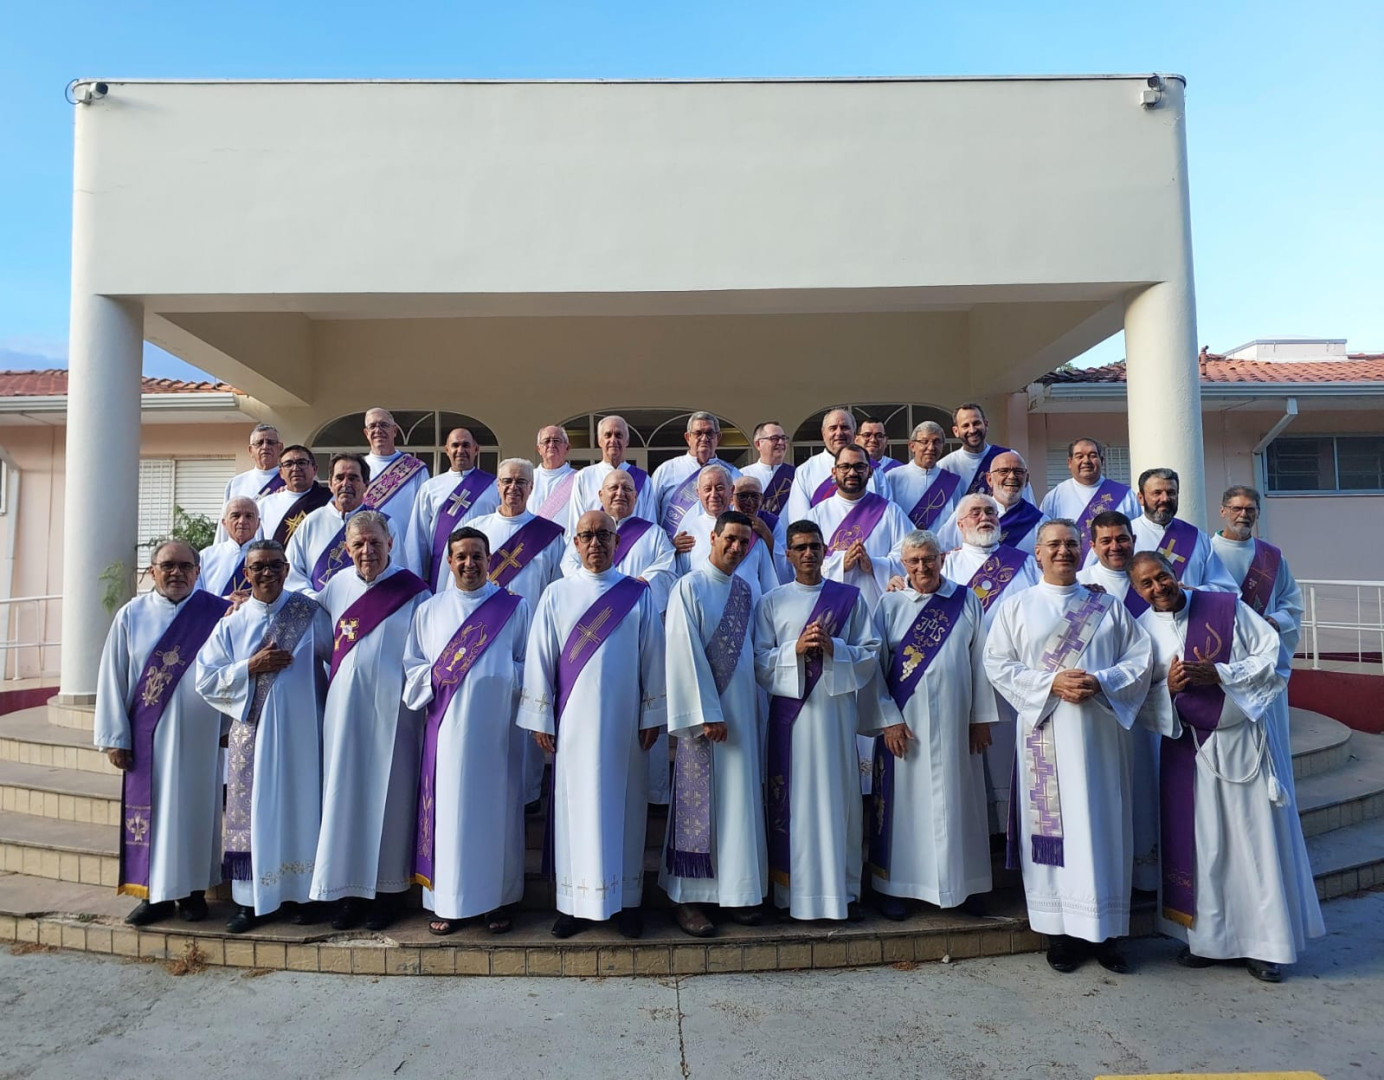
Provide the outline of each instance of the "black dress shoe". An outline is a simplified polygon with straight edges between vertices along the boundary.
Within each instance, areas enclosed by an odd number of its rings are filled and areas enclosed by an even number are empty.
[[[391,926],[396,919],[398,911],[397,894],[379,894],[370,904],[364,925],[367,930],[375,932],[383,931]]]
[[[629,939],[636,939],[641,937],[644,926],[642,914],[638,908],[620,910],[614,917],[616,929],[622,937]]]
[[[1176,961],[1179,965],[1193,969],[1200,969],[1213,966],[1218,962],[1214,959],[1198,956],[1191,953],[1189,947],[1184,947],[1177,956]]]
[[[904,921],[909,915],[908,906],[903,899],[889,895],[879,895],[878,910],[883,917],[892,921]]]
[[[526,818],[535,818],[541,816],[543,812],[541,799],[536,799],[531,802],[525,804],[524,811]]]
[[[587,920],[579,919],[566,913],[560,913],[553,925],[551,933],[555,938],[562,939],[570,938],[586,929],[588,924]]]
[[[1269,983],[1279,983],[1283,980],[1282,970],[1278,964],[1250,958],[1246,960],[1246,966],[1249,974],[1257,980]]]
[[[1062,935],[1054,935],[1050,937],[1046,957],[1049,967],[1060,973],[1071,973],[1078,969],[1086,958],[1086,951],[1072,938]]]
[[[847,909],[846,920],[851,923],[860,923],[864,921],[865,916],[859,901],[849,901]]]
[[[295,925],[314,925],[322,922],[327,918],[326,905],[320,902],[311,901],[299,903],[296,912],[291,921]]]
[[[1130,969],[1128,960],[1119,948],[1119,939],[1111,938],[1095,946],[1092,953],[1099,964],[1107,970],[1117,974],[1127,974]]]
[[[194,891],[187,898],[177,901],[177,907],[181,920],[188,922],[198,922],[204,920],[208,914],[208,908],[203,891]]]
[[[173,901],[164,901],[151,904],[147,899],[141,901],[126,917],[124,921],[129,925],[138,926],[146,925],[172,917],[175,911],[175,905]]]
[[[722,912],[732,921],[742,926],[761,926],[765,921],[765,913],[762,904],[748,907],[721,908]]]
[[[346,897],[340,901],[331,922],[332,929],[339,931],[345,931],[356,928],[364,921],[369,907],[369,901],[358,897]],[[302,907],[295,918],[294,922],[304,926]]]
[[[228,921],[226,927],[228,932],[234,934],[241,934],[247,932],[255,927],[257,920],[253,909],[242,905],[237,907],[236,911]]]
[[[983,900],[978,896],[973,895],[966,898],[957,908],[960,912],[976,917],[985,917],[988,913],[986,906]]]

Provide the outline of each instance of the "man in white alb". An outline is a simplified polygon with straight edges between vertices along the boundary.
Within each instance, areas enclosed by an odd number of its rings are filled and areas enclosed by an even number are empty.
[[[528,505],[530,512],[565,526],[577,471],[567,461],[570,443],[566,430],[558,425],[549,425],[540,429],[537,435],[537,449],[539,464],[534,471],[534,482]]]
[[[318,468],[315,456],[309,448],[300,444],[284,447],[278,467],[286,482],[284,487],[262,498],[259,503],[261,528],[264,538],[273,539],[286,546],[297,528],[309,513],[326,505],[332,499],[328,486],[317,482]]]
[[[756,541],[772,545],[773,561],[779,584],[785,583],[793,578],[793,570],[786,557],[786,519],[764,508],[764,499],[761,482],[756,476],[745,472],[734,482],[732,496],[732,508],[746,515],[750,521]]]
[[[1141,473],[1137,485],[1137,497],[1142,513],[1132,521],[1136,551],[1157,550],[1169,561],[1181,583],[1189,587],[1236,593],[1239,588],[1216,554],[1207,535],[1197,526],[1178,517],[1179,479],[1175,471],[1168,468],[1152,468]]]
[[[1130,577],[1149,608],[1138,620],[1154,641],[1154,681],[1142,715],[1163,733],[1160,780],[1163,845],[1159,930],[1188,944],[1177,960],[1186,967],[1203,967],[1222,960],[1244,960],[1251,976],[1265,982],[1282,981],[1281,966],[1295,963],[1307,940],[1325,933],[1315,893],[1302,897],[1298,881],[1311,880],[1310,869],[1296,865],[1305,854],[1297,808],[1287,799],[1268,745],[1268,711],[1283,689],[1278,671],[1279,634],[1234,595],[1183,589],[1163,555],[1145,551],[1133,556]]]
[[[329,463],[329,488],[332,494],[331,502],[308,515],[294,532],[286,550],[290,567],[287,589],[313,594],[322,589],[333,575],[352,564],[346,549],[346,524],[353,515],[366,509],[363,498],[371,475],[361,454],[334,454]],[[394,550],[402,550],[402,541],[398,524],[386,514]]]
[[[201,570],[198,576],[198,587],[237,602],[249,595],[249,584],[244,573],[244,562],[249,544],[260,535],[259,508],[255,500],[247,496],[234,496],[226,503],[220,525],[227,538],[209,546],[200,553]]]
[[[1021,865],[1030,926],[1049,938],[1048,963],[1056,972],[1072,972],[1090,956],[1115,974],[1130,970],[1118,944],[1129,928],[1132,852],[1129,733],[1148,689],[1152,655],[1149,639],[1119,601],[1076,582],[1081,550],[1073,522],[1056,518],[1041,526],[1036,553],[1044,580],[1001,605],[987,636],[984,662],[990,682],[1017,712],[1018,764],[1010,830],[1010,865]]]
[[[993,494],[988,479],[989,469],[995,457],[1009,448],[988,443],[988,420],[981,405],[973,401],[957,406],[953,413],[953,436],[961,441],[961,446],[941,459],[938,467],[956,473],[960,478],[962,495],[979,492]],[[1034,497],[1031,488],[1026,485],[1022,496],[1032,503]]]
[[[871,417],[865,417],[859,421],[857,441],[869,454],[872,472],[887,480],[892,472],[901,466],[901,462],[889,455],[889,441],[884,422]]]
[[[940,468],[938,464],[945,450],[945,433],[940,425],[932,421],[924,421],[915,426],[908,442],[912,458],[889,475],[891,498],[903,511],[915,528],[934,530],[946,521],[964,493],[958,474]]]
[[[666,609],[668,596],[677,579],[676,554],[669,539],[653,522],[634,513],[637,500],[633,478],[624,470],[615,469],[608,472],[599,491],[600,506],[616,523],[619,539],[614,558],[614,565],[620,572],[644,581],[650,586],[656,609],[661,613]],[[576,545],[565,546],[561,567],[564,576],[572,576],[582,569],[582,561]],[[666,802],[666,790],[663,799],[654,801]]]
[[[625,457],[630,439],[629,426],[622,417],[613,414],[604,417],[597,425],[597,440],[601,453],[601,460],[580,470],[574,482],[565,525],[566,537],[570,540],[580,516],[588,511],[601,508],[600,489],[607,475],[617,469],[625,472],[631,477],[635,491],[635,516],[658,523],[658,505],[648,473]]]
[[[550,846],[558,913],[552,933],[563,939],[612,916],[621,936],[637,939],[642,933],[643,860],[647,813],[644,757],[665,725],[666,708],[663,627],[647,585],[612,567],[618,536],[613,519],[602,511],[589,511],[579,518],[573,540],[582,556],[582,571],[549,587],[535,611],[526,652],[518,725],[533,732],[540,746],[554,757]]]
[[[786,512],[789,495],[796,470],[792,463],[786,460],[788,438],[782,425],[777,421],[764,421],[753,429],[752,442],[759,459],[743,469],[742,475],[753,476],[760,482],[764,496],[763,508],[781,519]]]
[[[1040,508],[1047,517],[1062,517],[1075,521],[1081,536],[1084,564],[1090,566],[1091,523],[1098,514],[1108,511],[1119,511],[1132,521],[1140,512],[1137,500],[1131,488],[1105,475],[1106,450],[1100,442],[1092,438],[1082,437],[1071,442],[1067,449],[1067,466],[1071,476],[1057,485],[1044,496]]]
[[[421,731],[419,714],[402,703],[404,687],[403,654],[416,606],[430,594],[424,581],[392,560],[387,518],[377,511],[362,511],[347,523],[347,547],[354,569],[335,575],[317,597],[332,621],[333,638],[323,722],[322,819],[311,889],[312,900],[338,903],[331,926],[346,931],[364,923],[368,931],[381,932],[394,922],[402,895],[410,888]]]
[[[1033,553],[1037,529],[1048,517],[1023,495],[1029,484],[1029,472],[1022,456],[1013,451],[1004,451],[993,456],[987,479],[988,486],[999,510],[1000,543],[1019,549],[1028,554]],[[939,531],[939,540],[945,549],[953,548],[961,542],[954,515]]]
[[[708,561],[679,580],[671,595],[666,621],[668,729],[678,737],[673,794],[659,875],[660,883],[674,903],[674,917],[684,932],[699,938],[716,933],[706,907],[712,905],[736,922],[753,926],[762,921],[761,907],[768,885],[757,688],[754,666],[754,607],[760,597],[756,587],[733,573],[750,546],[753,534],[748,516],[730,509],[716,519]]]
[[[389,410],[376,407],[366,411],[364,432],[371,451],[365,456],[371,479],[365,497],[367,508],[384,512],[399,523],[402,531],[411,518],[415,501],[429,477],[428,467],[419,459],[395,447],[400,430]]]
[[[789,523],[807,518],[811,508],[833,496],[836,490],[833,473],[836,452],[855,442],[856,422],[850,409],[844,405],[827,410],[823,417],[821,431],[824,448],[796,468],[787,504],[787,519]],[[885,481],[871,472],[868,483],[868,491],[888,498],[890,493]]]
[[[726,471],[732,483],[740,474],[738,470],[715,456],[721,440],[720,420],[713,414],[699,410],[688,417],[684,438],[688,446],[687,453],[666,461],[655,470],[650,480],[658,507],[658,522],[681,552],[677,539],[685,530],[683,523],[684,516],[695,513],[698,496],[698,476],[707,465],[716,464]]]
[[[233,497],[244,496],[259,500],[283,488],[285,479],[280,470],[279,465],[283,444],[276,428],[267,424],[259,424],[251,432],[248,450],[254,465],[251,469],[238,474],[226,483],[223,495],[223,505]],[[227,538],[222,526],[219,522],[214,542],[219,543]]]
[[[680,532],[672,541],[678,551],[676,565],[679,576],[704,566],[712,550],[712,534],[716,520],[725,511],[733,508],[730,501],[733,481],[728,470],[720,464],[709,464],[696,477],[696,501],[691,509],[681,520]],[[757,537],[746,556],[739,561],[735,571],[737,575],[755,583],[761,593],[768,592],[779,584],[778,578],[770,545]],[[685,549],[678,547],[681,539]]]
[[[478,445],[469,429],[457,428],[449,433],[445,446],[450,467],[449,471],[427,481],[423,486],[414,504],[412,514],[400,527],[406,533],[407,562],[436,592],[447,583],[449,575],[446,553],[447,539],[454,530],[478,517],[494,512],[498,505],[499,495],[494,476],[477,465]]]

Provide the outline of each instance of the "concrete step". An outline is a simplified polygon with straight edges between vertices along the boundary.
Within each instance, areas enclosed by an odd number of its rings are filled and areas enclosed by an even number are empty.
[[[119,777],[51,766],[25,764],[0,760],[0,810],[86,824],[118,825],[122,787]]]
[[[52,724],[84,731],[90,735],[94,729],[94,706],[86,705],[68,705],[60,704],[53,698],[47,704],[47,719]]]
[[[1325,900],[1384,884],[1384,819],[1378,818],[1314,836],[1306,841],[1319,898]]]
[[[118,776],[118,772],[102,752],[93,746],[91,732],[48,722],[48,709],[42,707],[0,716],[0,761],[57,767]]]
[[[6,872],[19,873],[67,882],[114,887],[118,882],[119,865],[117,827],[64,821],[13,812],[0,812],[0,864]]]
[[[1333,771],[1299,780],[1296,785],[1298,807],[1305,836],[1310,837],[1384,817],[1384,736],[1356,732],[1349,743],[1350,757],[1344,764]]]
[[[1351,728],[1322,714],[1299,708],[1290,708],[1290,735],[1293,759],[1294,779],[1298,780],[1328,772],[1345,764],[1350,752],[1348,745],[1352,736]]]

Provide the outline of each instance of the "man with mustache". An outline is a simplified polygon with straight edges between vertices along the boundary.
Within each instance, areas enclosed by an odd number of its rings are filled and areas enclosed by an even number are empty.
[[[856,419],[848,406],[839,406],[828,410],[823,417],[821,431],[824,448],[796,469],[788,499],[786,513],[788,522],[806,519],[813,507],[830,498],[835,492],[834,472],[837,452],[856,441]],[[886,498],[891,494],[886,480],[871,472],[866,490]]]
[[[994,454],[987,478],[988,487],[999,508],[1000,542],[1030,554],[1034,551],[1037,529],[1048,517],[1023,495],[1029,484],[1029,472],[1021,455],[1012,450]],[[961,541],[954,517],[941,527],[938,534],[940,543],[946,548],[953,548]]]
[[[1131,582],[1150,608],[1138,619],[1154,646],[1153,683],[1141,716],[1163,734],[1160,775],[1163,846],[1159,930],[1187,944],[1177,961],[1188,968],[1243,958],[1251,976],[1266,983],[1282,980],[1281,966],[1294,963],[1308,939],[1325,933],[1315,895],[1304,905],[1297,882],[1311,870],[1295,865],[1304,851],[1297,808],[1286,798],[1269,748],[1268,711],[1282,691],[1278,634],[1235,595],[1189,590],[1180,585],[1167,559],[1155,552],[1141,552],[1132,557]]]
[[[1215,552],[1207,535],[1198,527],[1177,517],[1180,478],[1174,470],[1167,468],[1152,468],[1140,474],[1137,486],[1137,498],[1143,513],[1133,521],[1135,552],[1157,550],[1168,560],[1180,582],[1186,586],[1239,594],[1239,588]]]
[[[960,477],[962,494],[993,493],[988,478],[989,471],[995,457],[999,454],[1006,452],[1009,448],[988,444],[988,420],[981,405],[975,402],[968,402],[957,407],[953,414],[953,436],[962,442],[959,448],[941,459],[939,467],[955,473]],[[1033,491],[1026,484],[1022,494],[1024,499],[1033,502]]]
[[[1039,529],[1036,557],[1044,579],[1000,606],[986,641],[985,664],[991,683],[1017,713],[1017,798],[1011,808],[1010,855],[1021,866],[1030,926],[1049,938],[1048,963],[1057,972],[1071,972],[1092,955],[1112,973],[1129,971],[1118,942],[1129,930],[1132,855],[1129,733],[1148,688],[1152,656],[1151,642],[1119,601],[1076,582],[1081,548],[1073,522],[1054,518]]]

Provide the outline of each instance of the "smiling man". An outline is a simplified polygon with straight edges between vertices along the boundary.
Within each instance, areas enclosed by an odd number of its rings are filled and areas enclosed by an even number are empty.
[[[294,532],[286,549],[290,570],[286,588],[313,594],[325,587],[332,576],[351,565],[351,559],[347,550],[346,527],[351,517],[365,509],[364,496],[371,473],[364,458],[357,454],[336,454],[330,459],[328,485],[332,495],[331,502],[308,515]],[[395,521],[385,513],[394,551],[403,550],[403,542]]]
[[[1029,485],[1029,472],[1023,457],[1012,450],[994,454],[987,478],[987,484],[998,507],[999,517],[1000,542],[1029,554],[1033,554],[1037,529],[1048,517],[1023,495]],[[945,549],[951,549],[961,542],[954,515],[938,532],[939,540]]]
[[[248,596],[250,587],[244,573],[244,562],[248,545],[260,534],[259,508],[254,499],[244,496],[236,496],[227,502],[220,524],[228,539],[210,545],[201,552],[201,571],[198,577],[199,587],[238,602]]]
[[[835,494],[834,471],[837,451],[856,442],[856,419],[848,406],[837,406],[827,411],[823,417],[821,431],[824,448],[796,469],[788,498],[786,513],[789,522],[807,518],[811,509]],[[871,470],[867,487],[871,493],[889,498],[889,490],[885,481]]]
[[[689,416],[684,437],[688,447],[687,453],[665,462],[657,468],[650,479],[658,505],[659,523],[674,542],[683,530],[683,517],[694,512],[698,501],[698,478],[707,465],[716,464],[726,471],[732,483],[740,475],[738,470],[715,455],[721,440],[720,420],[713,414],[699,410]]]
[[[236,475],[226,484],[223,495],[223,506],[236,496],[244,496],[258,501],[282,489],[286,483],[279,466],[283,445],[276,427],[266,424],[259,424],[251,432],[248,450],[254,467]],[[214,541],[218,543],[227,539],[223,525],[219,522]]]
[[[434,591],[441,590],[449,575],[446,551],[447,539],[453,531],[477,517],[491,513],[498,507],[499,495],[494,476],[477,465],[479,447],[471,431],[459,427],[448,434],[445,449],[450,467],[449,471],[426,481],[414,503],[412,515],[406,522],[406,565],[416,570]]]
[[[959,405],[953,414],[953,436],[962,442],[959,448],[941,459],[939,467],[955,473],[960,477],[963,494],[980,493],[993,494],[989,479],[989,471],[996,456],[1006,452],[1010,448],[988,444],[988,420],[981,405],[971,402]],[[1027,501],[1033,502],[1033,492],[1026,482],[1022,495]]]
[[[317,482],[318,467],[315,456],[309,448],[300,444],[284,447],[279,463],[279,471],[285,479],[284,487],[260,499],[261,528],[266,538],[274,539],[286,546],[293,533],[309,513],[327,504],[331,498],[331,493],[327,486]]]
[[[565,535],[569,541],[582,514],[594,509],[601,509],[600,491],[607,476],[616,469],[627,473],[633,482],[635,494],[634,516],[658,523],[658,502],[648,473],[626,457],[630,441],[630,432],[627,422],[619,415],[609,415],[602,418],[597,427],[597,440],[601,453],[600,460],[580,470],[574,482],[565,523]]]
[[[681,532],[672,540],[676,549],[681,538],[684,546],[678,550],[676,566],[680,576],[703,567],[711,555],[715,522],[725,511],[734,509],[731,499],[734,481],[729,471],[722,464],[707,465],[698,475],[696,487],[697,505],[681,519]],[[757,538],[746,555],[738,561],[734,573],[755,585],[761,594],[778,587],[779,581],[770,545]]]
[[[396,440],[401,431],[389,410],[377,407],[366,411],[364,419],[364,433],[371,450],[365,457],[371,479],[364,498],[367,508],[381,511],[406,524],[412,515],[414,504],[429,475],[428,468],[420,459],[396,448]]]
[[[1011,809],[1009,866],[1021,865],[1030,926],[1049,938],[1048,963],[1056,972],[1072,972],[1092,954],[1106,970],[1122,974],[1129,969],[1118,943],[1129,931],[1132,854],[1131,848],[1130,731],[1147,691],[1152,658],[1150,641],[1121,603],[1076,582],[1081,550],[1074,522],[1056,518],[1040,527],[1036,555],[1043,581],[1000,605],[986,642],[985,665],[990,682],[1017,712],[1018,798]]]
[[[1094,438],[1082,437],[1071,442],[1067,449],[1067,466],[1071,476],[1053,488],[1042,500],[1041,509],[1047,517],[1065,517],[1076,522],[1082,540],[1084,561],[1090,552],[1091,524],[1098,514],[1116,510],[1132,520],[1140,512],[1134,492],[1127,486],[1105,476],[1105,447]]]
[[[1238,594],[1239,588],[1218,557],[1207,535],[1195,525],[1177,517],[1179,502],[1179,477],[1173,469],[1153,467],[1140,474],[1137,487],[1137,497],[1142,513],[1132,521],[1136,552],[1156,550],[1168,560],[1181,583],[1188,586]],[[1087,564],[1095,557],[1087,556]]]
[[[932,421],[923,421],[914,428],[909,440],[910,460],[891,473],[889,478],[891,498],[907,515],[916,529],[934,529],[947,519],[964,492],[958,474],[938,467],[945,448],[945,433],[940,425]]]
[[[786,513],[787,502],[796,471],[794,465],[786,459],[788,437],[784,428],[778,421],[764,421],[753,429],[752,441],[759,459],[742,470],[742,475],[753,476],[760,482],[764,497],[764,509],[773,514],[780,516]]]

